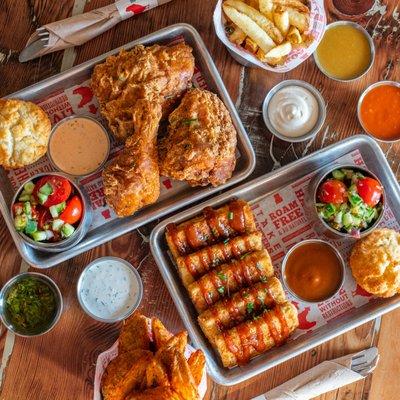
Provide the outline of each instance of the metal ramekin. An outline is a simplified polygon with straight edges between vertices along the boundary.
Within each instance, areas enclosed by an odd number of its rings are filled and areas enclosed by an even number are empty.
[[[63,301],[61,293],[55,282],[47,276],[36,272],[24,272],[15,276],[4,285],[0,292],[0,316],[3,323],[8,329],[16,334],[16,335],[24,337],[33,337],[42,335],[50,331],[56,324],[60,318],[63,308]],[[48,285],[52,291],[55,297],[57,309],[53,319],[45,329],[41,331],[27,332],[19,332],[10,320],[7,314],[6,301],[7,295],[14,284],[27,277],[32,277]]]
[[[283,141],[292,142],[302,142],[310,139],[316,135],[321,129],[325,121],[326,115],[326,108],[324,99],[320,92],[312,85],[302,80],[285,80],[273,87],[268,93],[264,100],[262,109],[264,122],[271,133]],[[269,104],[272,98],[278,91],[287,86],[298,86],[307,89],[315,98],[318,104],[319,113],[317,121],[314,127],[309,132],[302,136],[292,138],[283,135],[274,128],[269,120],[268,111]]]
[[[340,290],[343,285],[345,277],[345,272],[346,264],[341,254],[333,245],[326,241],[318,239],[311,239],[307,240],[303,240],[292,247],[290,249],[286,254],[283,260],[281,268],[281,274],[283,283],[285,287],[292,296],[301,301],[307,303],[317,304],[330,299],[334,297]],[[335,253],[337,257],[340,262],[342,275],[340,284],[335,292],[327,298],[316,301],[312,301],[306,300],[302,298],[292,291],[292,290],[287,282],[285,274],[285,270],[287,262],[290,256],[294,250],[300,247],[310,243],[322,243],[330,247]]]
[[[102,169],[106,163],[108,159],[111,148],[111,144],[110,137],[107,131],[103,125],[97,120],[91,116],[84,114],[80,115],[72,115],[61,120],[52,128],[51,133],[49,139],[49,143],[47,152],[47,156],[52,166],[55,170],[59,171],[68,176],[75,178],[80,178],[92,175]],[[101,164],[94,170],[88,173],[89,174],[77,175],[71,174],[61,169],[54,161],[51,155],[50,146],[51,140],[54,133],[58,127],[67,121],[72,119],[76,119],[79,118],[85,118],[90,120],[96,123],[101,129],[105,135],[108,143],[108,150],[105,158]]]
[[[375,179],[383,186],[381,182],[375,174],[365,168],[356,165],[342,164],[338,164],[336,165],[331,165],[323,169],[310,181],[305,198],[305,209],[309,219],[313,222],[315,230],[326,237],[334,240],[343,239],[351,239],[355,240],[359,237],[355,237],[349,233],[341,232],[334,229],[321,218],[318,214],[315,205],[317,202],[317,195],[319,187],[329,174],[336,169],[349,169],[361,171],[365,175]],[[383,190],[382,199],[382,208],[381,213],[376,221],[367,229],[360,232],[360,238],[366,236],[374,230],[378,226],[382,219],[385,211],[386,203],[386,197],[385,190]]]
[[[318,68],[324,75],[333,80],[341,82],[351,82],[356,80],[368,73],[372,66],[374,62],[375,56],[375,46],[373,40],[366,30],[361,26],[355,22],[347,21],[337,21],[327,25],[325,29],[325,32],[330,29],[334,27],[339,25],[343,25],[352,26],[362,32],[367,39],[370,47],[371,57],[370,62],[368,66],[363,73],[356,77],[349,79],[343,79],[337,78],[328,74],[324,69],[320,63],[318,59],[317,52],[318,48],[313,54],[314,60]],[[321,41],[323,41],[323,37]]]
[[[361,95],[358,102],[357,109],[357,114],[359,122],[365,132],[374,139],[379,142],[388,143],[394,143],[400,141],[400,138],[395,140],[385,140],[378,138],[368,131],[364,125],[362,121],[361,114],[361,106],[364,99],[367,94],[373,89],[380,86],[386,86],[384,85],[393,86],[400,88],[400,82],[390,81],[380,81],[375,83],[368,86]]]
[[[108,323],[113,323],[121,321],[127,318],[137,309],[141,302],[143,295],[143,284],[140,276],[136,268],[134,268],[132,264],[125,260],[117,257],[107,256],[105,257],[98,258],[88,264],[82,272],[78,280],[77,287],[77,296],[79,303],[81,307],[89,316],[98,321]],[[98,263],[107,260],[117,261],[128,267],[134,274],[137,280],[139,289],[138,298],[137,300],[127,312],[114,319],[105,319],[98,316],[94,314],[89,310],[87,308],[84,303],[81,295],[81,291],[84,278],[87,272],[90,268]]]
[[[92,218],[91,205],[85,191],[67,175],[60,172],[49,172],[38,174],[24,181],[14,195],[11,204],[10,211],[12,220],[14,219],[12,207],[18,200],[19,195],[23,189],[24,186],[27,182],[40,179],[41,177],[51,175],[64,177],[70,182],[74,189],[81,199],[83,204],[83,215],[79,224],[74,233],[70,237],[57,242],[51,243],[37,242],[22,232],[18,232],[20,236],[24,241],[27,244],[35,249],[53,253],[65,251],[71,248],[81,241],[88,231]]]

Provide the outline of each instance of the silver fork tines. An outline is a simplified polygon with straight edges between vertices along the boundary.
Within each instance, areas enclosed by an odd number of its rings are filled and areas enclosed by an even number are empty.
[[[36,31],[41,41],[43,42],[44,46],[47,46],[49,42],[50,36],[49,32],[43,27],[41,27],[36,30]]]
[[[351,358],[351,364],[350,368],[355,372],[365,376],[367,375],[375,368],[378,361],[379,357],[378,351],[376,347],[372,347],[372,348],[365,350]]]

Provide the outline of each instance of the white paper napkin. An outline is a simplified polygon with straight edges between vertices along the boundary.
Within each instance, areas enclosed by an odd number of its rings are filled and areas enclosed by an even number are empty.
[[[355,382],[365,378],[375,367],[379,358],[378,352],[376,348],[372,348],[365,351],[370,351],[372,363],[371,368],[366,375],[355,372],[350,368],[352,359],[363,352],[348,355],[329,361],[325,361],[318,365],[292,379],[264,394],[257,397],[251,400],[308,400],[327,392]]]

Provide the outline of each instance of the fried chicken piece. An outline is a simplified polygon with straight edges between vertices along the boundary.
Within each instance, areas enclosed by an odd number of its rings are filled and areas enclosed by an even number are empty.
[[[134,114],[137,107],[136,103],[138,99],[145,99],[156,102],[160,102],[164,116],[168,115],[177,101],[188,87],[194,72],[194,58],[192,54],[192,48],[183,43],[168,47],[156,45],[149,47],[139,45],[128,51],[122,50],[118,55],[108,57],[105,62],[96,66],[93,71],[91,86],[100,103],[102,115],[105,117],[112,132],[116,138],[122,141],[126,140],[134,131]]]
[[[228,111],[218,96],[208,91],[195,89],[186,93],[177,109],[170,114],[169,121],[168,134],[166,138],[162,139],[159,147],[160,167],[160,174],[179,180],[185,180],[192,186],[204,186],[210,184],[217,186],[222,184],[231,177],[236,164],[235,151],[237,140],[237,134]]]
[[[134,127],[134,133],[126,141],[124,149],[105,168],[103,172],[104,191],[107,203],[115,212],[120,217],[128,216],[145,206],[154,203],[158,199],[160,192],[159,174],[157,150],[157,133],[159,124],[161,117],[161,106],[158,102],[154,102],[146,100],[138,100],[135,106],[132,110],[132,123]]]

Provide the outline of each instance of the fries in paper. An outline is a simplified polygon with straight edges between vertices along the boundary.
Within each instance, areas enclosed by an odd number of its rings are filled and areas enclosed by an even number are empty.
[[[310,45],[310,41],[304,39],[309,28],[310,20],[310,8],[303,2],[299,0],[225,0],[222,4],[223,11],[227,19],[226,31],[231,42],[241,46],[249,52],[253,54],[263,62],[273,66],[284,64],[285,60],[292,50],[294,46],[306,46]]]
[[[159,400],[183,399],[200,400],[198,389],[205,370],[205,358],[202,351],[196,350],[187,360],[184,353],[187,345],[187,332],[181,332],[175,335],[169,332],[158,318],[150,319],[136,312],[125,321],[119,338],[118,353],[117,357],[110,362],[105,371],[101,383],[101,388],[104,400],[134,400],[138,399]]]

